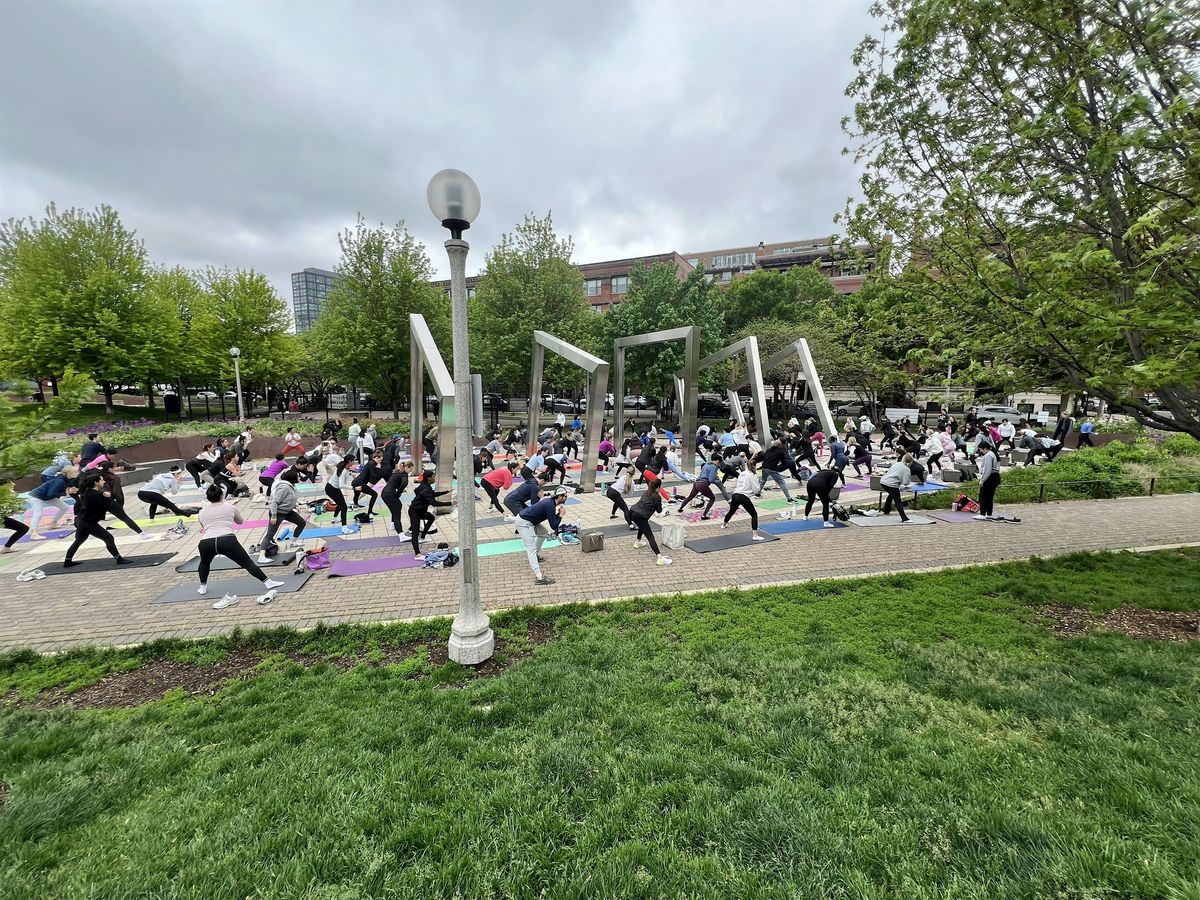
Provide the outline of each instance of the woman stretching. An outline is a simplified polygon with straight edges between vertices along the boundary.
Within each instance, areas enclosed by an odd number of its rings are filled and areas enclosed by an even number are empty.
[[[857,443],[857,439],[852,439],[849,446],[851,454],[851,463],[857,477],[862,477],[863,473],[860,470],[860,466],[865,466],[867,476],[871,475],[872,465],[872,455],[869,449],[866,445]]]
[[[906,514],[900,492],[902,488],[910,484],[911,480],[911,471],[909,466],[912,461],[912,457],[906,454],[902,459],[894,463],[881,478],[881,485],[885,493],[886,497],[882,511],[882,515],[889,515],[894,502],[902,523],[910,522]]]
[[[207,488],[206,496],[209,505],[200,512],[198,518],[201,536],[198,547],[200,558],[198,574],[200,585],[196,592],[202,596],[208,593],[208,578],[212,560],[219,555],[230,559],[262,583],[265,590],[269,591],[282,586],[283,582],[269,579],[258,565],[256,565],[234,534],[234,525],[244,523],[243,516],[234,503],[228,501],[220,487],[212,485]],[[231,600],[222,599],[220,608],[224,608],[237,601],[234,596]]]
[[[840,439],[835,439],[830,444],[830,455],[831,453],[829,468],[837,472],[842,484],[845,484],[844,468],[849,464],[849,457],[847,454],[847,444]]]
[[[101,473],[91,473],[82,480],[76,505],[75,524],[76,533],[72,544],[68,547],[63,564],[65,568],[80,565],[74,559],[74,555],[89,537],[95,537],[103,543],[118,565],[128,564],[132,560],[122,557],[111,534],[100,523],[108,512],[115,512],[116,504],[104,490],[105,481]]]
[[[51,529],[56,527],[61,517],[68,513],[68,508],[63,498],[76,492],[75,480],[79,473],[78,466],[68,465],[55,475],[30,490],[28,501],[31,509],[30,540],[44,540],[41,530],[41,522],[46,504],[51,506],[57,511],[49,525]]]
[[[750,498],[761,489],[761,484],[755,473],[755,462],[751,459],[746,461],[745,467],[738,475],[735,487],[729,507],[723,521],[722,528],[727,528],[732,517],[739,507],[743,508],[750,514],[752,531],[752,542],[762,542],[766,539],[758,534],[758,514]]]
[[[298,456],[305,453],[301,435],[293,428],[290,427],[284,438],[283,455],[293,454]]]
[[[450,490],[434,492],[433,481],[436,473],[432,470],[425,470],[420,477],[409,509],[410,523],[410,537],[414,554],[418,558],[423,558],[419,550],[419,541],[436,528],[432,528],[436,518],[430,511],[432,507],[451,507],[453,503],[436,499],[449,494]]]
[[[213,443],[205,443],[202,448],[201,452],[185,464],[185,469],[194,479],[196,488],[202,487],[201,475],[208,471],[216,457]]]
[[[654,514],[662,511],[662,497],[659,489],[661,482],[651,475],[647,480],[647,486],[645,492],[628,512],[629,522],[638,530],[634,546],[640,548],[647,542],[657,558],[657,565],[664,566],[672,564],[672,559],[663,555],[657,543],[650,524],[650,519]]]
[[[508,515],[505,509],[499,502],[499,492],[503,490],[508,491],[511,487],[519,465],[515,462],[509,462],[502,468],[494,469],[481,479],[481,485],[488,497],[490,507],[494,507],[501,515]]]
[[[177,494],[183,473],[178,466],[172,466],[169,472],[161,474],[150,480],[137,494],[138,499],[149,505],[149,518],[154,520],[158,507],[162,507],[177,516],[189,517],[195,514],[195,509],[182,509],[166,498],[165,493]]]
[[[340,519],[340,523],[344,528],[347,524],[348,505],[344,494],[345,490],[351,488],[351,475],[347,468],[349,464],[349,458],[343,458],[337,455],[332,472],[326,477],[325,493],[327,498],[335,504],[334,517]],[[326,456],[326,461],[330,458]]]
[[[380,478],[382,462],[382,452],[376,452],[367,458],[356,477],[352,480],[353,498],[353,503],[356,508],[360,506],[360,495],[365,494],[370,497],[367,509],[368,517],[372,516],[375,503],[378,498],[378,494],[373,486]]]
[[[408,485],[411,466],[410,461],[397,464],[384,486],[380,495],[391,516],[391,521],[394,532],[398,535],[404,534],[402,515],[403,506],[401,498]]]
[[[806,482],[807,500],[803,518],[808,519],[817,498],[820,498],[822,505],[822,515],[824,522],[824,527],[832,528],[836,526],[829,519],[831,499],[831,492],[838,480],[838,473],[831,469],[825,469],[815,474]]]
[[[686,498],[680,501],[680,511],[684,510],[698,493],[708,498],[708,503],[701,517],[702,520],[708,520],[715,501],[715,496],[712,490],[712,485],[716,484],[725,495],[724,489],[719,480],[717,464],[720,460],[719,456],[714,455],[711,460],[702,466],[700,475],[692,485],[692,489]]]
[[[307,521],[296,510],[298,499],[296,488],[298,478],[295,468],[282,472],[272,489],[269,510],[269,522],[264,540],[260,546],[263,551],[257,561],[262,565],[271,561],[264,551],[273,543],[278,528],[286,521],[295,526],[290,539],[291,546],[298,547]]]
[[[923,448],[927,454],[925,465],[929,473],[932,475],[933,469],[936,465],[940,476],[942,469],[941,460],[943,456],[943,448],[937,432],[930,430],[923,446]]]
[[[977,461],[979,469],[978,476],[980,481],[979,500],[980,510],[975,519],[986,520],[994,517],[994,502],[995,494],[1001,480],[998,458],[991,443],[983,442],[977,455]]]
[[[612,483],[608,487],[604,495],[613,503],[610,519],[618,518],[616,513],[620,510],[631,529],[635,527],[630,517],[630,510],[624,497],[632,491],[633,472],[620,472]]]
[[[269,498],[272,486],[275,479],[285,470],[289,467],[289,463],[285,460],[285,456],[282,452],[275,455],[275,459],[262,470],[259,475],[260,489],[260,493],[264,494]]]

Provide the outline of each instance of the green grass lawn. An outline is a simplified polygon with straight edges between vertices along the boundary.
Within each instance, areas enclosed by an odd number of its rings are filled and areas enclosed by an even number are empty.
[[[445,637],[447,623],[241,635],[227,640],[45,658],[13,653],[0,662],[0,782],[0,897],[30,897],[607,897],[1200,898],[1200,644],[1139,641],[1112,633],[1057,639],[1036,613],[1046,603],[1194,610],[1200,596],[1200,552],[1076,556],[955,571],[509,614],[498,622],[509,653],[533,650],[493,678],[476,677],[452,664],[431,662],[424,645],[395,665],[373,665],[404,641]],[[203,666],[227,663],[231,653],[262,656],[257,672],[201,699],[176,694],[132,709],[23,709],[10,702],[48,689],[83,690],[103,675],[164,657]],[[534,619],[554,626],[553,640],[530,649],[521,640]]]

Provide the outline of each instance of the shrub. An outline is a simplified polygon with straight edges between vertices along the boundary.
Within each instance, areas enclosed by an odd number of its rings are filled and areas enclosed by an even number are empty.
[[[1160,448],[1168,455],[1174,457],[1200,457],[1200,441],[1186,434],[1173,434],[1164,438]]]

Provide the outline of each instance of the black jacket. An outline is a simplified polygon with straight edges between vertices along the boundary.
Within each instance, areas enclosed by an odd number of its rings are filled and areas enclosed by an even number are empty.
[[[410,512],[425,512],[431,507],[445,507],[452,506],[452,502],[440,501],[435,498],[450,494],[449,490],[435,492],[429,482],[421,482],[416,487],[413,500],[410,506]]]
[[[406,490],[409,478],[408,472],[401,470],[393,472],[382,490],[382,496],[386,499],[398,499],[402,493]]]
[[[761,469],[779,472],[786,471],[789,467],[789,465],[786,454],[783,448],[772,445],[764,453]]]

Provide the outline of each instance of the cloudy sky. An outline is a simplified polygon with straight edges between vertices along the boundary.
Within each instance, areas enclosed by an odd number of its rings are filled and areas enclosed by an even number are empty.
[[[306,266],[332,267],[337,261],[337,234],[361,212],[371,223],[405,221],[444,273],[443,233],[424,202],[427,179],[441,167],[458,167],[474,175],[483,195],[483,212],[466,237],[472,242],[471,272],[482,263],[485,251],[526,212],[552,210],[559,231],[574,236],[578,263],[677,249],[681,252],[827,235],[856,182],[838,122],[850,109],[842,90],[854,74],[848,59],[857,41],[872,28],[866,2],[797,0],[719,2],[594,0],[413,2],[224,2],[0,0],[0,217],[37,215],[51,200],[61,207],[110,204],[139,232],[155,262],[256,268],[265,272],[290,301],[290,273]]]

